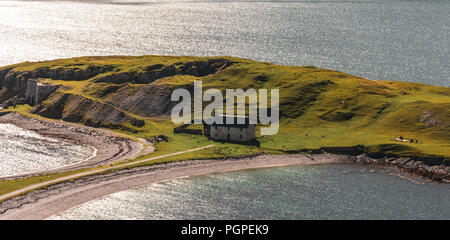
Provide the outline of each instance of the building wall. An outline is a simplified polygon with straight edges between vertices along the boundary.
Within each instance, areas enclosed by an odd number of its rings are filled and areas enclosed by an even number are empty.
[[[211,135],[211,126],[206,124],[203,125],[204,134],[205,136],[210,137]]]
[[[39,84],[38,83],[37,89],[36,104],[38,104],[45,100],[55,91],[57,87],[53,85]]]
[[[26,90],[25,95],[25,97],[29,104],[33,106],[37,104],[36,102],[37,88],[37,80],[33,79],[29,79],[27,82]]]
[[[58,87],[50,84],[43,84],[39,83],[36,79],[29,79],[27,82],[25,97],[29,104],[33,106],[38,104],[47,99],[49,95],[51,95],[56,89]]]
[[[256,126],[252,124],[250,125],[249,126],[249,127],[247,131],[247,137],[249,141],[256,139]]]
[[[231,127],[221,126],[211,126],[211,137],[214,139],[222,141],[243,142],[245,142],[253,140],[256,138],[255,133],[255,126],[250,124],[248,128]]]

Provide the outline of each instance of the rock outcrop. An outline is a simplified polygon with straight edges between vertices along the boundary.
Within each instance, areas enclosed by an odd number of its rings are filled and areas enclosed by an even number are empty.
[[[306,152],[312,154],[321,154],[328,153],[354,156],[357,158],[352,158],[352,161],[359,163],[379,165],[395,167],[405,172],[406,172],[429,179],[440,182],[445,182],[450,183],[450,162],[445,160],[443,157],[436,156],[420,157],[404,157],[394,154],[387,154],[381,151],[379,152],[374,152],[362,145],[356,145],[358,146],[344,147],[323,147],[319,149],[304,149],[297,151],[289,151],[285,153],[293,153]]]
[[[61,68],[63,67],[57,68],[51,68],[47,67],[39,68],[35,70],[27,72],[20,73],[23,77],[28,78],[49,78],[55,80],[63,80],[80,81],[89,79],[95,76],[112,70],[114,68],[111,66],[88,66],[85,68],[69,67]]]
[[[148,84],[153,82],[159,79],[171,76],[180,75],[189,75],[197,77],[201,77],[216,73],[219,71],[227,68],[234,63],[226,59],[211,59],[207,61],[180,62],[167,66],[160,64],[156,64],[148,67],[143,71],[138,73],[126,72],[121,72],[110,74],[97,78],[95,82],[106,82],[110,83],[119,84],[129,82],[141,84]]]
[[[99,74],[104,73],[113,69],[113,67],[109,66],[89,66],[85,68],[71,67],[61,68],[55,68],[43,67],[28,71],[18,71],[13,68],[15,67],[10,67],[0,70],[0,90],[8,89],[8,92],[4,91],[0,91],[0,102],[12,97],[13,96],[21,95],[23,98],[27,85],[28,79],[46,78],[56,80],[64,80],[77,81],[86,80],[95,76]]]
[[[39,67],[31,70],[19,71],[12,67],[0,69],[0,103],[9,101],[13,99],[24,99],[32,106],[36,106],[32,113],[56,119],[62,119],[66,121],[79,122],[90,126],[119,125],[129,122],[134,126],[144,126],[144,121],[132,117],[126,112],[146,117],[167,115],[171,109],[176,103],[170,101],[170,96],[175,86],[165,85],[151,85],[155,80],[177,75],[189,75],[197,77],[201,77],[216,73],[231,66],[235,62],[222,58],[213,58],[213,59],[179,62],[165,65],[161,64],[154,64],[146,67],[141,71],[125,71],[110,65],[90,65],[86,67],[74,65],[63,67]],[[57,93],[58,86],[42,83],[39,79],[47,79],[71,81],[81,81],[90,79],[96,86],[105,85],[104,89],[96,88],[94,93],[86,93],[96,98],[87,98],[82,95]],[[47,104],[39,105],[46,99],[56,91],[56,96]],[[145,84],[138,87],[127,83],[138,84]],[[102,102],[94,100],[101,97]]]
[[[176,86],[166,85],[154,85],[150,84],[148,85],[138,86],[124,85],[119,89],[109,94],[104,100],[106,103],[134,114],[146,117],[164,116],[169,115],[171,110],[178,102],[171,102],[171,95]],[[193,88],[190,86],[186,86],[186,88]]]
[[[450,183],[450,167],[443,164],[431,164],[424,161],[417,160],[413,158],[401,157],[389,157],[375,158],[371,158],[364,154],[358,156],[356,162],[368,164],[384,165],[396,167],[406,172],[423,177],[436,181]]]
[[[124,127],[124,124],[128,122],[135,126],[142,127],[144,122],[133,117],[121,110],[113,106],[90,99],[84,97],[80,95],[76,95],[67,93],[61,93],[54,96],[46,103],[40,105],[33,110],[33,113],[49,118],[56,119],[61,119],[68,122],[78,122],[91,127],[96,127],[119,128],[130,131],[134,131],[135,130]]]

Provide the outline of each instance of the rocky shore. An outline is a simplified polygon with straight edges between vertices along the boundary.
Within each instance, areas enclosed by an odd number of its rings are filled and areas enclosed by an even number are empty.
[[[437,156],[420,156],[411,157],[401,156],[381,151],[374,151],[362,145],[356,145],[358,146],[344,147],[324,147],[317,149],[303,149],[295,151],[287,151],[286,154],[296,154],[301,153],[319,155],[326,153],[353,156],[352,162],[359,163],[395,167],[404,172],[439,182],[443,182],[450,183],[450,171],[449,160],[443,157]]]
[[[364,154],[356,157],[355,162],[367,164],[373,164],[387,166],[396,167],[403,171],[414,175],[423,177],[434,181],[441,182],[450,183],[450,166],[440,165],[432,165],[434,166],[426,165],[424,162],[404,157],[395,158],[393,157],[371,158]]]

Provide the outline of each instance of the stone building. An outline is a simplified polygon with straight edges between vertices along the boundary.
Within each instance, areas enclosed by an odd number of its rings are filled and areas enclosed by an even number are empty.
[[[29,79],[27,82],[25,97],[28,103],[32,106],[34,106],[40,103],[44,100],[50,95],[57,89],[57,86],[50,84],[43,83],[39,83],[37,79]]]
[[[249,117],[239,116],[232,116],[225,115],[216,117],[216,123],[218,118],[222,118],[222,124],[214,123],[210,125],[205,123],[204,124],[204,135],[210,137],[215,140],[222,141],[232,142],[247,143],[252,141],[256,139],[256,133],[255,124],[249,124]],[[232,124],[227,123],[227,118],[234,118],[234,123]],[[238,121],[240,118],[243,123],[239,123]]]

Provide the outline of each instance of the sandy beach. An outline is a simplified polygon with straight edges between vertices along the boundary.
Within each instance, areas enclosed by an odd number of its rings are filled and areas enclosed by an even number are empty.
[[[107,195],[132,188],[140,187],[149,184],[168,180],[221,172],[293,165],[328,164],[333,164],[350,163],[355,162],[357,157],[331,154],[309,155],[302,155],[294,154],[292,155],[263,155],[255,157],[212,160],[196,160],[179,162],[175,162],[115,171],[110,173],[88,176],[83,177],[73,181],[62,182],[51,186],[30,192],[26,194],[9,199],[0,203],[0,219],[44,219],[58,213],[87,202]]]

